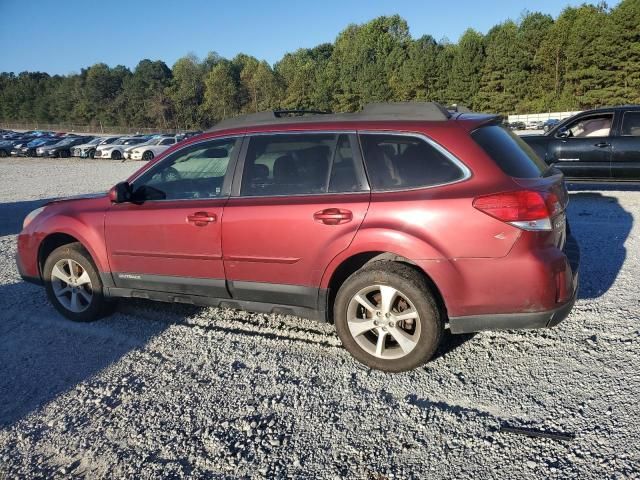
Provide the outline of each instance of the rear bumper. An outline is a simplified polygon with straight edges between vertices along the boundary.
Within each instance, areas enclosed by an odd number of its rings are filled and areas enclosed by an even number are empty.
[[[532,329],[553,327],[566,318],[569,314],[576,300],[577,288],[569,301],[557,308],[549,311],[506,314],[484,315],[477,315],[461,317],[454,317],[449,319],[450,331],[455,334],[467,333],[490,330]]]
[[[552,327],[558,324],[568,316],[576,300],[579,285],[578,274],[580,259],[580,250],[578,244],[573,236],[569,235],[567,239],[562,253],[566,256],[566,262],[570,270],[569,285],[564,287],[565,301],[551,309],[535,312],[500,313],[449,317],[449,324],[452,333],[467,333],[490,330],[531,329]]]

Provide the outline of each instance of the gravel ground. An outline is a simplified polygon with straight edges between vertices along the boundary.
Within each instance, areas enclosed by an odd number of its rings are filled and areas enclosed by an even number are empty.
[[[636,407],[640,386],[640,308],[638,290],[640,228],[634,219],[640,214],[640,190],[623,186],[597,190],[585,186],[572,192],[569,218],[583,251],[579,300],[569,318],[552,330],[448,336],[436,359],[417,371],[389,375],[362,367],[341,347],[332,326],[293,317],[139,302],[122,302],[115,316],[90,324],[75,324],[61,318],[48,303],[41,288],[21,282],[14,265],[15,241],[21,218],[43,198],[104,190],[141,164],[70,160],[3,159],[0,163],[0,448],[0,477],[178,478],[269,477],[384,479],[389,478],[640,478],[640,422]],[[502,422],[575,434],[569,443],[498,432]]]

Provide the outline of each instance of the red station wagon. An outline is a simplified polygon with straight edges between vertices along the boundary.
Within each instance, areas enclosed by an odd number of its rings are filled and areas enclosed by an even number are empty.
[[[176,145],[105,194],[57,200],[29,214],[18,238],[18,267],[24,279],[45,285],[49,299],[62,314],[74,321],[92,321],[110,312],[117,296],[297,315],[333,322],[344,346],[358,361],[386,372],[413,369],[433,357],[446,327],[454,334],[484,330],[550,327],[564,319],[572,308],[577,290],[579,251],[566,222],[567,193],[561,172],[545,165],[525,143],[501,126],[498,116],[452,112],[436,103],[369,104],[359,113],[291,116],[291,112],[266,112],[224,120],[208,132]]]

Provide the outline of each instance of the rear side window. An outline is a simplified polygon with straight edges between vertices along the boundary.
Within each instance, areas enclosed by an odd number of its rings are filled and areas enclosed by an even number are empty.
[[[539,178],[548,168],[544,161],[539,158],[532,148],[515,134],[500,126],[494,125],[480,128],[471,133],[473,138],[494,161],[507,176],[518,178]]]
[[[640,112],[625,112],[624,114],[622,126],[622,136],[631,136],[640,137]]]
[[[367,172],[371,186],[373,191],[386,191],[425,187],[449,183],[462,179],[464,175],[463,170],[441,151],[421,138],[407,135],[381,134],[361,134],[360,139]]]
[[[241,195],[250,196],[311,195],[324,193],[355,192],[366,190],[361,169],[354,157],[349,135],[345,134],[280,134],[276,135],[260,135],[250,138],[243,171]]]

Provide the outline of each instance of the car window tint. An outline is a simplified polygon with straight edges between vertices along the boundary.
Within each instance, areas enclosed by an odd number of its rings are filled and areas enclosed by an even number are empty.
[[[622,130],[622,135],[627,136],[640,136],[640,112],[625,112],[623,117]]]
[[[544,161],[538,157],[531,147],[515,134],[498,125],[492,125],[479,128],[471,133],[472,137],[506,175],[516,178],[537,178],[543,175],[546,171],[548,167]]]
[[[421,138],[413,136],[386,134],[361,134],[360,139],[369,181],[373,190],[378,191],[398,190],[430,186],[448,183],[461,179],[464,175],[463,171],[444,154]]]
[[[213,198],[221,196],[223,183],[228,167],[230,159],[236,146],[235,138],[192,146],[180,151],[147,172],[134,182],[134,191],[141,188],[144,195],[145,188],[151,187],[154,199],[159,195],[163,200]]]
[[[344,134],[284,134],[280,135],[258,135],[250,138],[245,161],[241,189],[241,196],[263,196],[317,194],[332,192],[347,192],[360,191],[365,188],[359,180],[348,135]]]
[[[174,141],[176,140],[168,138],[170,139],[164,139],[161,143],[161,145],[170,145],[176,142]]]
[[[595,115],[581,118],[573,122],[566,127],[567,137],[572,138],[597,137],[604,137],[609,136],[613,118],[612,112],[607,114]]]

